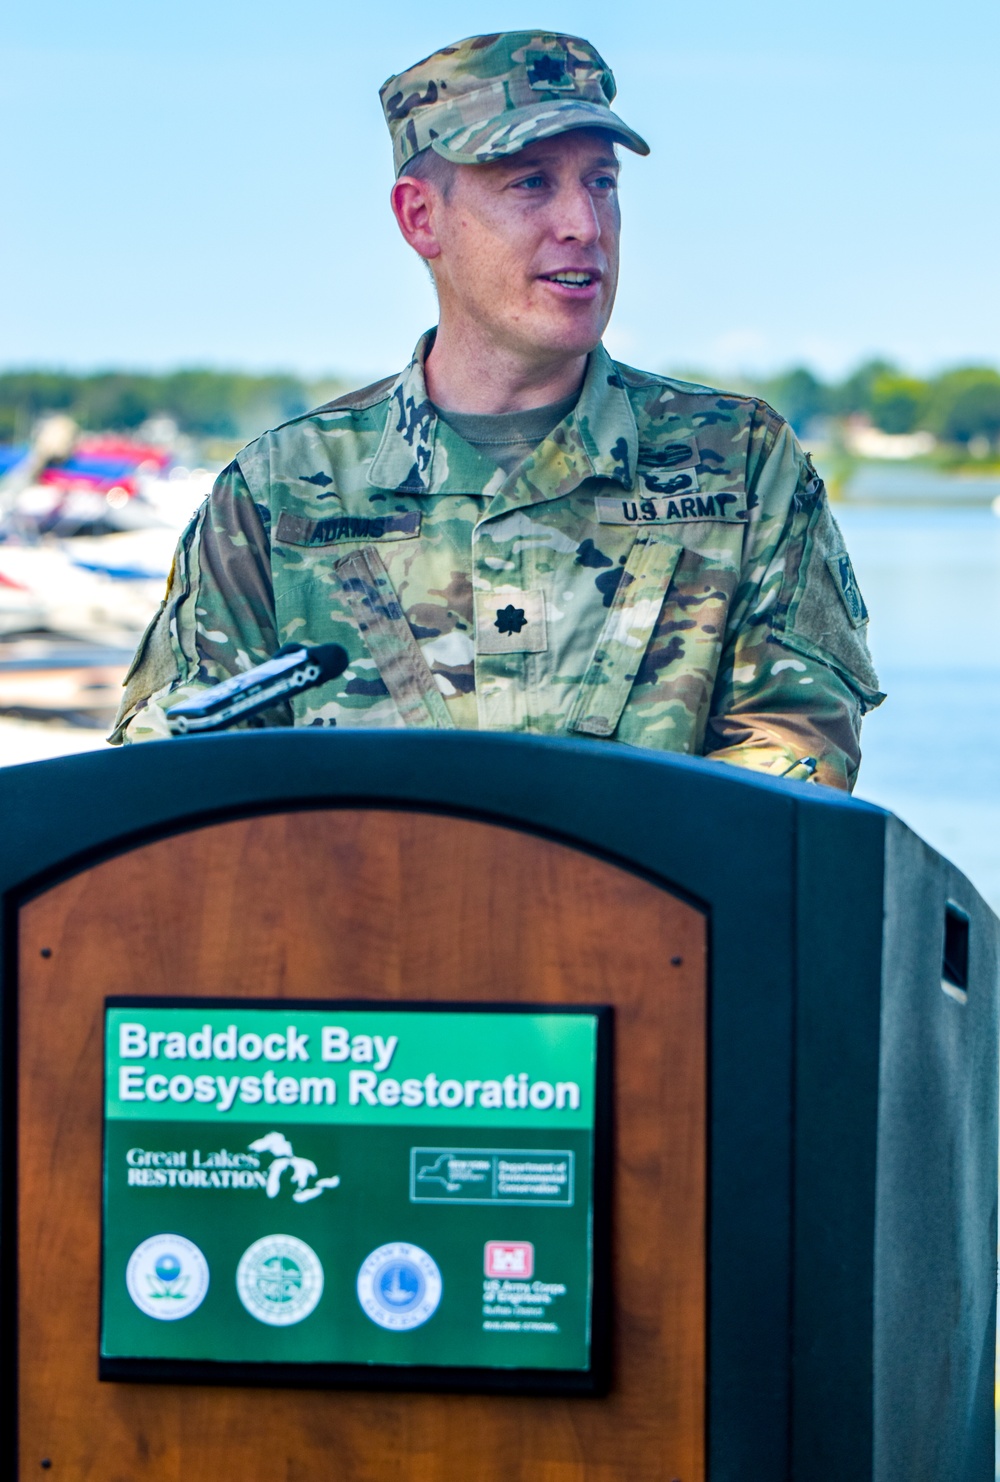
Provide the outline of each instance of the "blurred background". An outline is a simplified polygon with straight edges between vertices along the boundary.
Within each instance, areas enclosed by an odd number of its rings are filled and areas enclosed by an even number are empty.
[[[389,215],[390,151],[377,96],[383,79],[448,41],[477,32],[537,26],[587,35],[616,70],[620,111],[654,146],[650,159],[625,158],[623,284],[607,343],[615,356],[640,366],[761,393],[792,422],[827,479],[872,614],[871,643],[889,700],[867,722],[859,794],[889,806],[957,862],[1000,909],[1000,297],[997,293],[1000,127],[995,101],[1000,10],[992,0],[769,3],[488,4],[442,0],[430,8],[386,0],[375,9],[305,0],[92,1],[10,11],[4,22],[0,132],[5,141],[0,273],[0,765],[102,745],[129,655],[161,596],[176,536],[219,470],[248,438],[334,394],[399,369],[436,313],[427,276],[399,239]]]

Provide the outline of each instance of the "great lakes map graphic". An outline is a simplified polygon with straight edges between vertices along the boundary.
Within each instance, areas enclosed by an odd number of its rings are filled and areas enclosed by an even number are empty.
[[[317,1165],[311,1159],[295,1156],[291,1142],[285,1135],[277,1131],[273,1131],[249,1144],[250,1151],[261,1153],[272,1153],[272,1161],[267,1169],[265,1187],[268,1197],[275,1198],[280,1192],[282,1175],[289,1170],[292,1182],[297,1186],[291,1198],[297,1203],[304,1203],[319,1197],[324,1190],[336,1188],[341,1181],[338,1175],[319,1178]]]

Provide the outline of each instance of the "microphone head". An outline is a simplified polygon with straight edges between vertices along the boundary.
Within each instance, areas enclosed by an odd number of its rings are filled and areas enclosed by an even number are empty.
[[[306,651],[311,661],[317,664],[321,671],[321,678],[317,683],[325,683],[340,676],[345,670],[350,662],[348,653],[341,645],[334,643],[308,647]]]

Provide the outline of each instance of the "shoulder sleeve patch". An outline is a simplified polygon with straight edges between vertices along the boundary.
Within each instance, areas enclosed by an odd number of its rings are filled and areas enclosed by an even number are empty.
[[[866,642],[867,610],[838,527],[824,495],[809,515],[799,514],[795,519],[808,521],[786,555],[786,588],[779,599],[779,610],[785,611],[784,621],[775,624],[775,634],[786,647],[797,648],[838,668],[869,706],[880,703],[882,696]]]
[[[849,620],[854,628],[861,628],[868,620],[869,616],[867,608],[859,588],[850,558],[846,551],[827,556],[826,562],[845,607]]]

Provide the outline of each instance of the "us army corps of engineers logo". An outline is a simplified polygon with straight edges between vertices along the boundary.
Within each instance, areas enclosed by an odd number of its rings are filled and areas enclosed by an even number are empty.
[[[287,1326],[303,1320],[313,1312],[322,1296],[324,1281],[323,1268],[317,1255],[304,1241],[289,1235],[273,1235],[257,1240],[244,1253],[237,1268],[236,1283],[239,1297],[246,1311],[259,1321],[272,1326]]]

